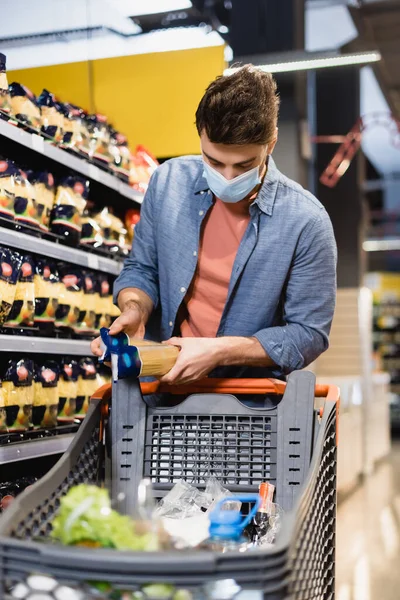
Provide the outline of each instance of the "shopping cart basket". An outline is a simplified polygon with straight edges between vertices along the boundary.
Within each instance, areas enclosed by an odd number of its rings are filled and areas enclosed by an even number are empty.
[[[148,406],[141,395],[167,390],[158,384],[142,384],[142,393],[137,380],[122,380],[113,385],[110,418],[106,428],[108,403],[111,399],[111,386],[104,386],[94,395],[86,418],[68,450],[47,475],[16,499],[0,520],[0,596],[5,596],[19,582],[28,580],[24,593],[18,587],[16,596],[30,598],[29,573],[49,574],[61,586],[67,584],[88,591],[88,582],[107,582],[113,590],[143,590],[147,583],[172,584],[178,588],[201,589],[207,582],[234,579],[240,589],[257,591],[257,597],[272,600],[328,600],[334,598],[336,486],[336,454],[339,390],[333,386],[315,386],[315,376],[308,372],[297,372],[289,376],[287,384],[274,380],[204,380],[194,385],[167,389],[170,393],[188,396],[180,404],[166,407]],[[138,482],[143,476],[151,479],[157,497],[162,497],[180,478],[200,487],[209,476],[216,475],[231,492],[256,492],[261,481],[270,481],[276,485],[276,501],[286,512],[282,529],[274,547],[244,553],[232,552],[224,554],[203,551],[146,553],[121,552],[113,550],[67,547],[46,543],[60,499],[70,487],[82,482],[100,483],[107,479],[110,472],[112,497],[122,512],[132,512]],[[251,408],[238,401],[234,394],[266,394],[277,399],[270,409]],[[103,442],[106,437],[110,442],[109,459]]]

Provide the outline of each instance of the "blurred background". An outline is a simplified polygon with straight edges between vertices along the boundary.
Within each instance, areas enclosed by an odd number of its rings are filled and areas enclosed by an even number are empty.
[[[60,178],[64,167],[75,169],[90,181],[90,201],[121,220],[125,234],[115,225],[113,256],[93,252],[87,260],[72,243],[60,258],[107,273],[109,286],[117,270],[109,261],[121,260],[126,253],[150,174],[163,160],[184,154],[199,154],[199,142],[194,123],[195,109],[208,83],[235,63],[250,62],[276,74],[281,101],[278,144],[273,154],[279,169],[318,196],[332,219],[339,250],[337,307],[329,351],[310,367],[320,380],[340,385],[342,393],[338,463],[338,484],[337,599],[342,600],[394,600],[399,597],[400,473],[400,446],[396,436],[400,429],[400,2],[396,0],[92,0],[2,1],[0,28],[0,51],[6,58],[3,73],[10,83],[24,84],[2,106],[7,119],[0,121],[0,155],[37,170],[45,167]],[[36,136],[26,139],[14,125],[24,122],[27,136],[38,127],[34,120],[38,100],[48,117],[41,132],[63,145],[69,154],[55,154]],[[70,123],[74,140],[76,124],[91,115],[89,134],[77,131],[76,144],[59,131],[56,113]],[[27,351],[8,330],[1,333],[3,362],[11,351],[18,357]],[[89,346],[84,336],[64,341],[73,355],[84,356]],[[21,246],[13,232],[0,227],[0,242],[17,249]],[[24,472],[19,459],[11,453],[2,460]],[[41,456],[58,457],[61,447],[41,450]],[[78,152],[88,158],[88,167],[76,166]],[[50,346],[37,344],[35,352],[49,353]],[[112,142],[119,149],[113,153],[103,149]],[[32,241],[21,248],[33,252]],[[126,165],[122,148],[129,147]],[[89,229],[90,244],[96,235]]]

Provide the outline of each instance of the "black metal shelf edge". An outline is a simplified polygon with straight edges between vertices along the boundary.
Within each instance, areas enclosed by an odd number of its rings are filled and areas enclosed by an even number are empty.
[[[60,148],[54,146],[39,135],[27,132],[0,119],[0,135],[22,145],[27,148],[39,153],[83,175],[88,178],[101,184],[108,188],[113,190],[132,201],[141,204],[143,201],[144,194],[135,190],[126,183],[111,174],[104,171],[82,158],[73,155]]]
[[[85,340],[77,340],[27,336],[7,335],[0,334],[0,352],[32,353],[83,356],[91,356],[90,346],[90,342]]]
[[[19,232],[14,231],[0,226],[0,244],[13,247],[18,250],[26,251],[60,260],[71,262],[80,266],[103,272],[117,276],[120,272],[122,268],[122,261],[108,258],[88,252],[38,238]]]
[[[47,456],[64,453],[74,438],[75,433],[70,433],[44,438],[0,446],[0,465]]]

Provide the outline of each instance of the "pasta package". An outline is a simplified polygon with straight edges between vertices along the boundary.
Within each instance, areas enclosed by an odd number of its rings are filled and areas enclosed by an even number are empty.
[[[82,229],[82,216],[84,212],[88,196],[89,188],[89,182],[79,177],[74,175],[70,175],[63,179],[57,189],[51,220],[51,231],[54,233],[63,237],[65,242],[73,246],[77,246],[80,241]]]
[[[99,273],[97,277],[97,285],[96,308],[95,307],[96,315],[96,331],[103,327],[110,328],[112,321],[111,313],[112,311],[112,302],[110,292],[110,285],[107,275]]]
[[[31,427],[32,413],[32,408],[34,396],[33,380],[34,372],[34,365],[32,360],[22,359],[18,361],[9,361],[2,385],[4,397],[6,417],[6,424],[9,431],[25,431]]]
[[[107,120],[105,116],[100,114],[90,114],[92,115],[87,115],[85,119],[88,135],[84,140],[80,150],[89,158],[97,160],[105,166],[109,166],[112,161],[112,157],[109,150],[110,142],[110,135],[109,128],[107,124]]]
[[[68,103],[61,103],[59,106],[61,112],[63,116],[63,138],[60,144],[62,147],[79,150],[78,149],[82,143],[82,111],[77,107]]]
[[[16,290],[14,301],[6,322],[4,326],[13,328],[22,326],[27,327],[32,327],[34,323],[35,299],[35,290],[34,281],[35,265],[32,256],[26,254],[22,260]]]
[[[76,402],[78,390],[78,381],[79,369],[78,364],[76,361],[68,359],[62,359],[60,367],[60,374],[58,390],[59,395],[58,414],[57,418],[59,422],[73,422],[75,417],[76,409]]]
[[[38,104],[41,108],[42,124],[41,131],[47,136],[51,138],[54,142],[58,143],[63,140],[63,132],[64,116],[61,110],[61,108],[54,95],[44,88],[38,99]]]
[[[34,188],[28,179],[27,174],[23,171],[19,171],[15,178],[15,190],[14,207],[15,221],[19,223],[22,227],[27,226],[27,233],[31,232],[30,228],[40,228],[40,218],[38,208],[35,197],[35,192]]]
[[[0,381],[0,433],[3,433],[8,432],[7,422],[6,415],[6,408],[5,391],[3,388],[1,380]]]
[[[79,322],[75,332],[84,335],[92,335],[95,333],[96,321],[96,307],[98,295],[98,289],[96,283],[96,278],[94,274],[89,272],[82,272],[83,282],[83,296],[79,318]]]
[[[111,127],[109,127],[110,139],[109,151],[112,157],[113,161],[111,164],[111,170],[117,175],[128,182],[129,180],[129,175],[131,154],[126,136],[115,130]]]
[[[95,364],[91,358],[82,358],[79,362],[78,388],[76,406],[76,418],[83,419],[87,413],[89,406],[90,400],[95,391],[100,387]]]
[[[122,221],[114,215],[112,213],[109,208],[105,207],[101,212],[96,215],[96,220],[103,232],[105,249],[114,254],[124,253],[127,245],[127,231]]]
[[[51,261],[41,257],[36,260],[36,267],[34,277],[35,311],[34,318],[34,325],[44,329],[55,324],[56,313],[58,306],[59,298],[58,300],[60,290],[58,273],[55,264]]]
[[[100,248],[104,242],[103,231],[92,212],[86,209],[83,214],[82,219],[82,231],[80,243],[85,246],[93,248]]]
[[[99,363],[97,369],[97,378],[99,387],[111,383],[112,378],[110,368],[101,363]]]
[[[19,171],[12,161],[4,159],[0,157],[0,219],[14,220],[15,213],[14,212],[15,188],[15,178],[19,175]]]
[[[11,111],[11,106],[9,94],[7,77],[6,70],[6,56],[0,52],[0,118],[8,119]]]
[[[56,313],[55,326],[63,328],[67,327],[75,329],[78,325],[84,293],[83,288],[83,279],[82,274],[78,269],[66,264],[60,264],[58,268],[60,277],[58,303],[58,307]]]
[[[45,171],[43,172],[35,172],[31,171],[28,175],[28,179],[33,187],[37,210],[38,222],[41,230],[47,233],[49,229],[51,212],[54,204],[55,196],[54,178],[52,174]]]
[[[51,428],[57,425],[58,402],[59,394],[58,386],[59,376],[59,369],[57,363],[53,361],[47,361],[42,365],[36,367],[35,372],[34,395],[32,414],[33,424],[34,428]]]
[[[12,82],[9,87],[9,91],[11,107],[11,112],[16,119],[24,124],[32,127],[37,130],[40,130],[41,124],[41,111],[35,96],[28,88],[16,82]]]
[[[0,246],[0,324],[1,326],[8,317],[15,299],[17,284],[22,261],[22,258],[20,254],[9,249]]]

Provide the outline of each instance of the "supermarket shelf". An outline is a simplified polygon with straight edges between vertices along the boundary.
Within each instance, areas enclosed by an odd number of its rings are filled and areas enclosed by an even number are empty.
[[[113,275],[118,275],[122,268],[122,261],[112,259],[100,256],[78,249],[72,248],[15,231],[0,227],[0,243],[6,246],[10,246],[16,249],[34,253],[59,260],[64,260],[74,264],[107,273]]]
[[[6,446],[0,446],[0,465],[7,464],[24,460],[38,458],[51,455],[64,453],[74,438],[74,433],[33,440],[10,444]]]
[[[90,346],[90,341],[65,339],[32,337],[27,336],[7,335],[0,335],[0,350],[3,352],[35,353],[63,355],[73,355],[82,356],[91,355]]]
[[[83,175],[88,178],[101,184],[117,192],[123,196],[139,204],[143,202],[143,193],[136,191],[127,184],[121,181],[116,177],[111,174],[106,172],[82,158],[75,156],[64,150],[53,145],[42,137],[36,134],[32,134],[23,130],[4,121],[0,120],[0,135],[5,137],[47,157]]]

